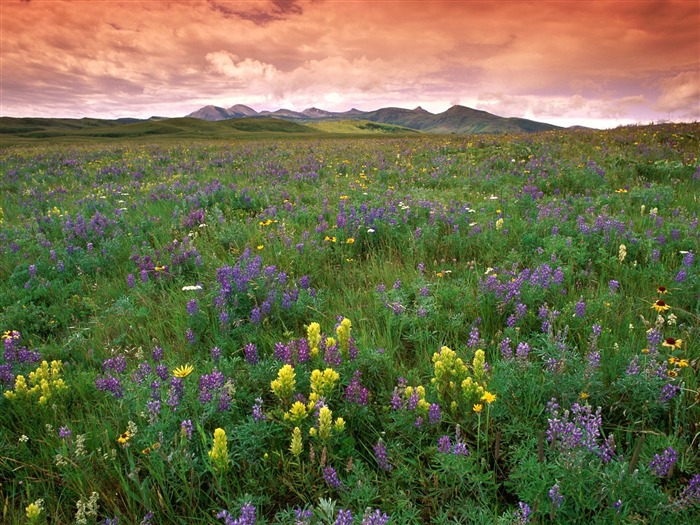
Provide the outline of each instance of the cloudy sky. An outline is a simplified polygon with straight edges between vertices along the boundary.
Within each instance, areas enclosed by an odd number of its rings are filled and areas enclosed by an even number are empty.
[[[523,117],[563,125],[581,124],[602,127],[666,120],[700,122],[700,0],[534,1],[504,0],[283,0],[211,1],[0,0],[0,112],[1,116],[101,117],[183,116],[207,104],[228,107],[241,103],[259,110],[319,108],[340,111],[354,107],[367,111],[387,106],[422,107],[436,114],[457,103],[503,116]]]

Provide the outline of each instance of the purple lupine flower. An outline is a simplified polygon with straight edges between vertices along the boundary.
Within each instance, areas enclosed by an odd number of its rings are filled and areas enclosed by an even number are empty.
[[[218,363],[220,359],[221,355],[221,350],[217,345],[210,350],[211,358],[214,363]]]
[[[389,521],[389,516],[385,513],[381,513],[380,509],[376,509],[372,512],[366,512],[360,525],[386,525]]]
[[[586,306],[584,301],[582,297],[581,297],[575,306],[574,316],[576,317],[583,318],[585,315],[585,310]]]
[[[530,351],[530,347],[528,343],[526,342],[523,342],[519,343],[516,349],[516,357],[521,360],[527,360]]]
[[[598,351],[594,351],[589,353],[587,357],[588,361],[588,365],[590,370],[595,370],[599,367],[600,363],[601,357],[600,353]]]
[[[337,489],[341,489],[343,486],[337,474],[337,473],[333,467],[328,466],[323,469],[323,478],[326,483],[332,488]]]
[[[72,433],[71,429],[67,426],[61,426],[58,432],[59,438],[64,439],[68,439],[71,437]]]
[[[119,398],[123,397],[123,388],[120,380],[108,374],[106,376],[95,378],[95,387],[99,390],[105,392],[109,392],[113,394],[115,398]]]
[[[619,499],[617,501],[612,504],[613,508],[615,508],[618,514],[621,512],[622,501],[623,500]]]
[[[393,467],[390,463],[388,458],[386,446],[384,444],[382,440],[379,440],[373,448],[375,454],[375,458],[379,467],[386,472],[391,471]]]
[[[252,415],[253,419],[257,422],[261,421],[266,420],[266,417],[262,410],[263,401],[261,397],[257,397],[252,409]]]
[[[154,362],[159,362],[162,360],[163,356],[163,349],[157,346],[153,348],[152,354],[152,358]]]
[[[253,343],[247,343],[244,348],[244,353],[246,361],[251,365],[257,364],[259,360],[256,345]]]
[[[241,513],[240,517],[234,520],[231,514],[227,510],[223,510],[217,514],[216,519],[224,519],[224,525],[255,525],[256,521],[256,509],[250,502],[241,506]]]
[[[147,403],[147,407],[149,415],[149,420],[153,423],[157,418],[160,413],[161,409],[161,400],[149,400]]]
[[[394,284],[393,287],[393,289],[397,290],[401,288],[402,285],[401,280],[397,279]]]
[[[680,387],[671,383],[667,383],[662,388],[658,400],[659,403],[663,404],[668,402],[675,397],[680,390]]]
[[[465,443],[461,441],[457,441],[454,445],[452,450],[452,454],[454,455],[467,456],[469,455],[469,451]]]
[[[550,488],[549,492],[549,496],[552,503],[556,508],[560,508],[563,502],[564,497],[560,492],[560,488],[557,483]]]
[[[682,263],[682,265],[686,267],[690,267],[693,265],[694,261],[694,253],[689,251],[684,256]]]
[[[432,403],[429,408],[428,413],[429,423],[432,425],[439,424],[441,420],[441,410],[440,405],[436,403]]]
[[[181,432],[188,440],[192,438],[191,437],[193,432],[193,425],[190,419],[186,420],[183,420],[180,425],[181,429]]]
[[[127,276],[127,284],[128,288],[134,288],[135,284],[135,278],[133,273],[129,273]]]
[[[513,358],[513,351],[511,347],[511,340],[507,337],[501,341],[501,354],[502,358],[508,360]]]
[[[379,284],[376,288],[376,292],[382,294],[380,293],[384,293],[386,290],[386,286],[383,284]]]
[[[182,395],[184,391],[184,383],[183,378],[173,377],[171,381],[170,387],[166,404],[175,410],[179,406]]]
[[[691,479],[688,484],[688,485],[684,490],[681,496],[682,499],[690,503],[695,503],[700,502],[700,474],[695,474]]]
[[[252,324],[258,324],[260,323],[262,318],[262,314],[260,308],[256,307],[254,307],[251,311],[250,316],[250,320]]]
[[[479,342],[480,336],[479,331],[477,327],[472,327],[469,338],[468,345],[469,348],[474,349],[478,347],[479,346]]]
[[[168,379],[169,377],[169,372],[167,366],[164,364],[160,364],[156,366],[156,373],[160,379],[164,381]]]
[[[445,435],[438,438],[438,452],[448,454],[452,452],[452,446],[450,436]]]
[[[337,517],[333,525],[353,525],[354,520],[352,514],[350,510],[339,509]]]
[[[528,504],[521,501],[518,503],[519,509],[515,511],[515,517],[517,525],[521,525],[529,523],[531,519],[532,510]]]
[[[609,283],[609,291],[612,293],[614,293],[618,291],[620,283],[616,280],[610,280]]]
[[[197,300],[193,298],[188,301],[186,308],[187,314],[191,316],[195,316],[199,311],[199,306]]]
[[[153,513],[149,511],[144,516],[139,525],[152,525],[152,519],[154,518],[154,514]]]
[[[647,337],[650,346],[650,350],[655,350],[662,341],[662,334],[658,329],[654,328],[648,332]]]
[[[353,373],[353,377],[346,388],[345,395],[345,399],[349,402],[364,406],[368,404],[369,390],[360,383],[361,373],[358,369]]]
[[[659,454],[655,454],[649,466],[652,472],[659,477],[667,477],[677,460],[677,453],[672,447],[668,447],[661,456]]]
[[[632,375],[636,375],[640,373],[639,360],[638,356],[635,355],[631,361],[630,362],[627,368],[625,373],[629,376]]]
[[[687,273],[685,269],[681,268],[676,275],[674,279],[676,283],[684,283],[687,277]]]
[[[311,509],[302,510],[297,508],[298,509],[294,509],[295,517],[295,525],[310,525],[310,521],[313,517],[314,513]]]

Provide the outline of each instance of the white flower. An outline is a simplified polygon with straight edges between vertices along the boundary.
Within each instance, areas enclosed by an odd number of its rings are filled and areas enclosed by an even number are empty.
[[[370,228],[367,231],[367,233],[374,233],[375,231],[374,229]]]
[[[202,290],[202,286],[200,285],[187,285],[189,286],[184,286],[182,287],[182,291],[197,291]]]

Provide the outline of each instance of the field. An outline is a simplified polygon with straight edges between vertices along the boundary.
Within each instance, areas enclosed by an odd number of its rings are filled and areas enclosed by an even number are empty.
[[[700,518],[700,228],[700,124],[668,124],[601,131],[573,130],[518,135],[428,136],[383,126],[388,135],[326,137],[308,131],[266,137],[262,127],[251,141],[238,128],[228,141],[149,137],[144,124],[135,124],[133,139],[105,136],[59,142],[32,138],[0,150],[0,331],[5,345],[0,364],[0,485],[3,524],[297,524],[693,523]]]

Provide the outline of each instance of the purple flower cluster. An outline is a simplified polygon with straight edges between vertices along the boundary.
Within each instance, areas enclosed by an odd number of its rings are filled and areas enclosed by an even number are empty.
[[[277,342],[274,346],[274,357],[281,362],[295,366],[299,363],[307,362],[310,358],[310,351],[307,339],[305,338],[300,338],[297,340],[292,340],[287,343]]]
[[[561,266],[552,271],[551,265],[545,263],[533,269],[526,268],[519,272],[517,262],[510,270],[497,268],[478,284],[482,292],[492,292],[504,304],[520,300],[521,293],[524,285],[546,290],[553,286],[558,286],[563,283],[564,275]]]
[[[343,485],[338,476],[336,470],[332,467],[328,466],[323,469],[323,478],[326,483],[332,488],[337,489],[342,489]]]
[[[354,373],[352,378],[345,391],[345,397],[346,401],[360,405],[365,406],[368,404],[369,390],[361,384],[360,380],[362,373],[357,369]]]
[[[376,460],[378,465],[383,471],[387,472],[392,470],[393,468],[389,461],[386,447],[382,440],[379,440],[373,448]]]
[[[254,525],[256,522],[256,509],[252,504],[248,503],[241,506],[241,514],[239,518],[235,519],[233,517],[227,510],[223,510],[218,513],[216,517],[218,519],[223,519],[225,525]]]
[[[460,438],[457,438],[454,444],[449,436],[445,435],[438,438],[438,452],[446,454],[451,454],[461,456],[469,456],[469,451],[466,445]]]
[[[678,459],[676,451],[672,447],[668,447],[661,455],[655,454],[649,466],[651,471],[658,477],[667,477]]]
[[[566,453],[584,449],[594,453],[600,457],[603,462],[608,463],[614,456],[615,443],[611,436],[599,443],[602,438],[601,426],[602,428],[601,406],[593,413],[591,406],[574,403],[570,410],[561,411],[556,399],[552,399],[547,405],[548,421],[548,427],[546,434],[548,442],[554,442],[559,450]]]

